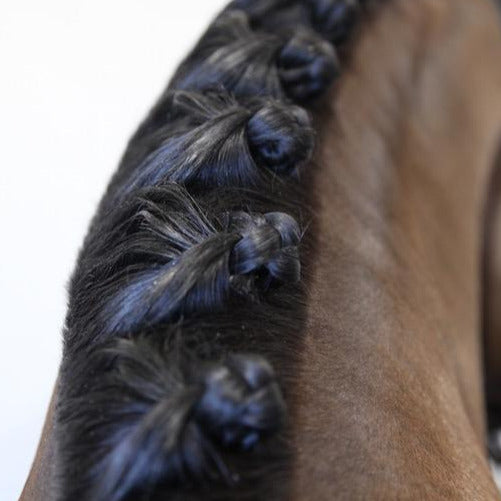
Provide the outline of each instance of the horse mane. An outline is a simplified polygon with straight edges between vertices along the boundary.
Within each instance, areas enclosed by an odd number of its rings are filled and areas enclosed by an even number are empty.
[[[358,1],[304,0],[235,0],[215,20],[175,74],[167,88],[131,140],[91,224],[71,280],[56,410],[57,460],[54,500],[194,499],[277,499],[284,496],[291,454],[286,408],[293,399],[294,362],[298,354],[305,318],[303,237],[310,219],[304,179],[313,153],[315,134],[312,118],[303,106],[313,107],[339,74],[338,48],[347,39],[360,8]]]

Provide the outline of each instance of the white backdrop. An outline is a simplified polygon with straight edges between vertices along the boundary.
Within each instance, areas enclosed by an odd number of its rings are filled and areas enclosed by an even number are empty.
[[[65,312],[65,287],[89,220],[130,135],[161,90],[169,75],[226,0],[88,0],[81,2],[62,0],[0,0],[0,303],[1,323],[0,378],[1,412],[0,417],[0,498],[7,501],[17,500],[31,463],[58,368],[61,349],[61,330]]]

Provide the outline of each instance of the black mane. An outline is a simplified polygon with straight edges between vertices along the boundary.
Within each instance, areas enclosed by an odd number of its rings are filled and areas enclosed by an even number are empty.
[[[92,222],[71,281],[56,417],[57,454],[55,499],[101,501],[176,499],[282,499],[286,494],[290,445],[285,404],[291,399],[294,368],[304,324],[304,294],[301,278],[302,237],[309,219],[302,180],[313,151],[314,133],[309,115],[302,107],[321,97],[340,71],[336,48],[347,36],[358,10],[357,0],[236,0],[218,16],[173,77],[171,83],[133,137]]]

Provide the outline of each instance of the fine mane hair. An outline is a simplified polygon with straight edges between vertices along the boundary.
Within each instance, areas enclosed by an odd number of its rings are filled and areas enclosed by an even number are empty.
[[[174,499],[282,499],[286,493],[290,447],[287,408],[294,396],[291,383],[305,319],[304,295],[305,235],[310,219],[305,182],[314,147],[315,135],[312,118],[303,106],[314,108],[340,72],[338,48],[345,42],[362,7],[363,0],[235,0],[216,18],[175,75],[131,140],[91,224],[70,283],[69,306],[64,332],[64,351],[57,393],[56,421],[57,457],[54,499],[104,501]]]

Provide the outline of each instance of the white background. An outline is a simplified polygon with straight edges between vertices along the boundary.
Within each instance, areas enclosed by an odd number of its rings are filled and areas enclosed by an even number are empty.
[[[0,0],[0,311],[1,317],[0,388],[0,498],[6,501],[17,500],[32,461],[57,372],[61,349],[61,335],[66,299],[65,287],[89,221],[130,135],[162,89],[171,73],[217,12],[225,4],[224,0],[91,0]]]

